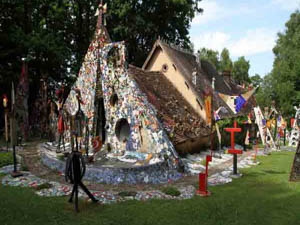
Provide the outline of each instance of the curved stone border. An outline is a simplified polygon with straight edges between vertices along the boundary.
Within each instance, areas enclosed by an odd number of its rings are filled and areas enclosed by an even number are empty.
[[[14,178],[9,175],[3,177],[1,182],[3,186],[7,186],[30,187],[35,189],[35,194],[45,197],[50,197],[67,196],[71,194],[72,186],[70,185],[61,184],[57,182],[50,181],[37,177],[29,172],[24,172],[22,177],[18,177]],[[174,199],[179,200],[190,199],[194,196],[196,191],[193,186],[189,185],[189,186],[179,188],[180,194],[178,197],[168,195],[159,190],[137,191],[135,195],[129,196],[120,196],[119,192],[113,191],[91,191],[95,198],[99,200],[99,203],[103,204],[107,204],[116,203],[129,200],[133,200],[144,201],[152,199]],[[88,196],[79,188],[79,198],[88,198]],[[47,183],[50,187],[41,188],[38,188]]]
[[[169,169],[165,163],[159,163],[151,165],[137,167],[127,168],[118,168],[93,166],[87,165],[86,173],[83,179],[99,183],[110,184],[136,184],[140,183],[151,184],[160,184],[167,183],[170,181],[175,181],[181,178],[183,175],[175,170]],[[43,164],[52,169],[64,173],[65,167],[65,162],[60,160],[55,157],[51,156],[43,146],[44,145],[39,145],[40,157]]]

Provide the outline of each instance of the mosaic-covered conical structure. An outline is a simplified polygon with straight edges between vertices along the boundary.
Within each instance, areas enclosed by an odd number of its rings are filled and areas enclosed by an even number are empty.
[[[106,156],[130,162],[145,163],[151,163],[161,162],[167,159],[172,165],[176,165],[178,156],[171,141],[169,139],[156,116],[156,111],[148,101],[146,96],[141,90],[133,78],[128,75],[128,68],[126,60],[126,49],[123,42],[112,43],[105,27],[98,24],[94,38],[90,45],[79,73],[78,78],[73,87],[65,103],[65,109],[70,115],[74,116],[78,112],[79,106],[76,94],[80,91],[82,103],[80,107],[83,113],[85,118],[88,118],[88,133],[84,128],[83,135],[89,134],[88,140],[90,146],[93,139],[99,136],[107,148],[108,145],[110,151]],[[82,142],[87,139],[83,137]]]

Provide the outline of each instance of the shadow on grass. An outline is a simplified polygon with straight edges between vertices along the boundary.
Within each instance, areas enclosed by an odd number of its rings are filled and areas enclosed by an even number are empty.
[[[268,174],[287,174],[285,171],[281,171],[269,170],[261,170],[264,172]]]

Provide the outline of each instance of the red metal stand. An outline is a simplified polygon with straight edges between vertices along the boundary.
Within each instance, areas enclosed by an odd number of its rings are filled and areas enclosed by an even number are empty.
[[[212,160],[212,156],[211,155],[207,155],[206,158],[206,169],[205,173],[200,173],[199,176],[199,188],[196,193],[196,194],[201,196],[204,197],[210,196],[211,194],[207,189],[207,184],[208,170],[208,166],[209,162],[213,161]]]
[[[235,134],[237,132],[241,132],[241,128],[237,128],[237,123],[238,122],[234,121],[234,127],[232,128],[225,128],[225,132],[226,131],[231,133],[231,149],[228,150],[229,155],[230,154],[233,154],[233,174],[236,175],[237,173],[237,154],[242,154],[243,152],[243,151],[239,149],[235,149],[234,133]]]

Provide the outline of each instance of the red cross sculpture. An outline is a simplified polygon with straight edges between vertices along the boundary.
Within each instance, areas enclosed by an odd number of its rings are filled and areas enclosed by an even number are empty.
[[[237,154],[242,154],[243,152],[242,150],[236,149],[235,148],[234,134],[237,132],[241,132],[241,128],[237,128],[237,123],[238,122],[234,121],[234,127],[232,128],[225,128],[225,132],[226,131],[231,133],[231,149],[228,150],[229,155],[230,154],[233,154],[233,174],[237,175]]]

